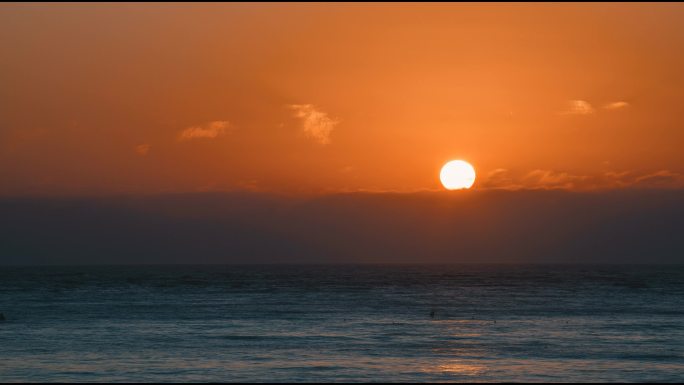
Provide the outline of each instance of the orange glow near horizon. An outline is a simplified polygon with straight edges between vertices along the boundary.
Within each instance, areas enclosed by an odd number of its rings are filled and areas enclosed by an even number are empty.
[[[4,4],[0,5],[0,83],[0,195],[149,193],[241,190],[299,194],[359,191],[396,191],[443,190],[434,170],[446,159],[461,157],[477,165],[478,179],[473,189],[564,189],[577,191],[622,188],[684,188],[684,111],[680,106],[684,96],[684,4],[533,4],[259,4],[237,3],[189,4]]]

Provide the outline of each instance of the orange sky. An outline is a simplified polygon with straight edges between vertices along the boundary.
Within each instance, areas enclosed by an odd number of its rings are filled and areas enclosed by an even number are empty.
[[[93,4],[87,5],[1,4],[0,14],[0,194],[91,194],[247,190],[301,193],[370,190],[410,191],[440,188],[438,176],[441,165],[454,157],[470,161],[479,173],[474,188],[550,188],[587,189],[684,186],[684,107],[684,4],[354,4],[261,4]]]

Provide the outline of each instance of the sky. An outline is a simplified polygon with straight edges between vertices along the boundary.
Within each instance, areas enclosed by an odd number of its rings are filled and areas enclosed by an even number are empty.
[[[482,263],[682,263],[684,215],[684,108],[684,4],[213,4],[4,4],[0,9],[0,264],[125,263],[392,263]],[[440,167],[453,158],[472,163],[478,175],[471,191],[445,191],[439,180]]]
[[[294,194],[342,193],[359,191],[402,192],[440,190],[439,168],[450,159],[466,159],[478,170],[474,190],[561,189],[575,191],[642,188],[677,189],[684,187],[684,111],[681,102],[684,98],[684,5],[678,4],[44,4],[0,4],[0,190],[1,196],[139,194],[244,191]]]

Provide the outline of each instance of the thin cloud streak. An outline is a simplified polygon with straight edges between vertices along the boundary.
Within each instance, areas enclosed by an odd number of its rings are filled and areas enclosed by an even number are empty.
[[[196,139],[214,139],[226,133],[231,126],[228,121],[213,121],[201,126],[194,126],[184,129],[179,135],[179,141],[186,141]]]
[[[612,102],[607,104],[603,106],[604,109],[609,110],[615,110],[624,109],[630,106],[631,105],[627,102],[623,101],[615,101],[617,102]]]
[[[523,189],[540,190],[573,190],[586,191],[625,188],[684,188],[684,175],[668,170],[661,170],[647,173],[634,171],[624,171],[620,172],[610,171],[593,175],[578,175],[563,171],[537,169],[524,174],[517,174],[505,169],[497,169],[488,174],[482,183],[480,188],[491,189],[519,190]]]
[[[566,109],[560,113],[563,115],[589,115],[594,113],[594,109],[591,104],[586,101],[582,100],[570,100],[567,105]]]
[[[140,144],[135,147],[135,151],[138,155],[143,156],[147,156],[151,148],[151,145],[147,144]]]

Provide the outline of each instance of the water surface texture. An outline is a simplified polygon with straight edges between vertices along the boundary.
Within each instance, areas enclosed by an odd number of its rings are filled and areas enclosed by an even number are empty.
[[[352,266],[154,266],[82,267],[0,267],[0,310],[7,319],[0,324],[0,381],[505,381],[684,381],[684,266]]]

